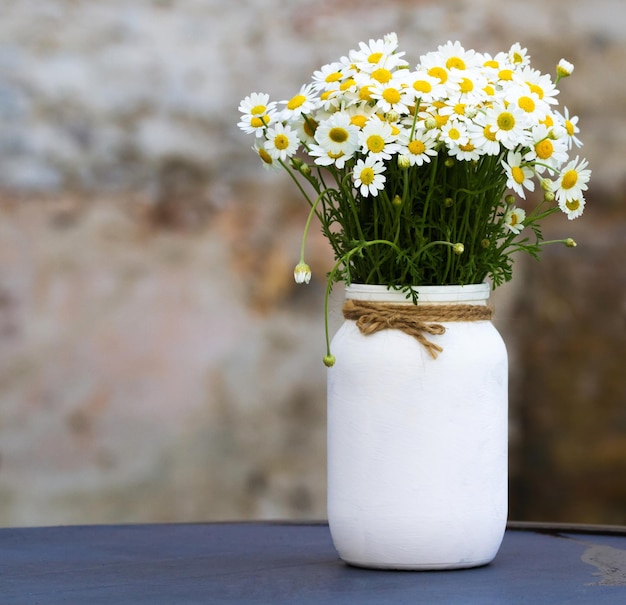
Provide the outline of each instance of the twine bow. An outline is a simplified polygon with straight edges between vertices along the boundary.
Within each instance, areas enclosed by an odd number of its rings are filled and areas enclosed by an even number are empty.
[[[493,311],[488,306],[465,304],[423,305],[382,303],[349,299],[343,305],[343,314],[346,319],[355,321],[358,328],[363,335],[369,335],[387,329],[398,329],[415,338],[428,352],[433,359],[437,358],[438,354],[442,352],[443,348],[429,340],[425,335],[443,335],[447,329],[438,322],[478,321],[491,319]]]

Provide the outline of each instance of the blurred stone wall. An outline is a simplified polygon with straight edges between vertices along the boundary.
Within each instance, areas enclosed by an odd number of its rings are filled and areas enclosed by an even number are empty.
[[[511,360],[511,518],[626,524],[625,266],[626,216],[623,191],[626,150],[626,84],[618,76],[626,59],[625,8],[620,0],[527,2],[521,7],[485,0],[355,2],[252,0],[108,0],[3,0],[0,17],[0,525],[262,518],[323,518],[325,514],[325,385],[322,313],[323,279],[332,257],[320,235],[311,238],[307,258],[315,274],[310,286],[297,288],[291,278],[306,210],[286,176],[264,172],[250,149],[252,141],[236,129],[238,102],[251,91],[266,91],[278,100],[289,97],[320,65],[336,59],[362,40],[396,31],[411,60],[451,38],[492,53],[520,40],[540,70],[550,73],[561,56],[575,63],[574,77],[562,82],[561,102],[582,120],[583,151],[595,173],[584,218],[572,223],[560,218],[547,226],[546,235],[576,237],[577,249],[546,248],[541,263],[519,261],[514,281],[495,293],[496,321],[508,344]],[[332,323],[337,327],[341,290],[333,292]]]

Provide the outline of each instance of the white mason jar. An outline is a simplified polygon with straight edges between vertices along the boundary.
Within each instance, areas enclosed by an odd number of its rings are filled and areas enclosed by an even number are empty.
[[[346,320],[333,338],[331,350],[337,361],[328,371],[328,518],[334,544],[342,560],[357,566],[396,569],[444,569],[480,566],[493,560],[501,544],[507,520],[508,444],[508,372],[506,348],[502,339],[490,320],[438,322],[446,328],[443,335],[425,335],[443,349],[435,360],[414,337],[392,328],[364,336],[353,320]],[[458,286],[417,287],[419,305],[461,304],[486,305],[490,289],[488,284]],[[346,288],[346,299],[412,304],[403,294],[384,287],[353,284]]]

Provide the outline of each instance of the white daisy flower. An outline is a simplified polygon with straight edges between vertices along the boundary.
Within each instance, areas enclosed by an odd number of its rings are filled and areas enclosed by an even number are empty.
[[[487,109],[485,113],[485,125],[489,125],[490,130],[501,144],[508,149],[513,149],[519,145],[526,143],[526,134],[525,129],[529,123],[529,119],[525,113],[517,107],[507,106],[503,103],[499,103]]]
[[[466,125],[458,119],[451,119],[441,127],[440,134],[440,140],[443,141],[450,150],[469,143],[469,137]]]
[[[521,153],[517,152],[509,151],[507,155],[507,160],[501,162],[507,177],[507,181],[506,186],[510,188],[523,198],[525,199],[525,193],[524,188],[530,191],[534,191],[535,184],[532,179],[534,174],[533,170],[524,164],[522,158]]]
[[[399,114],[409,114],[409,106],[414,101],[413,89],[405,86],[403,82],[398,79],[393,78],[388,83],[384,83],[375,82],[370,90],[372,98],[376,100],[376,105],[381,111],[385,113],[393,111]]]
[[[382,67],[392,70],[400,66],[405,66],[409,64],[401,58],[406,54],[403,52],[397,52],[398,44],[397,36],[394,34],[378,40],[369,40],[368,44],[361,42],[359,44],[359,50],[354,50],[349,53],[349,58],[359,71],[370,73],[376,69]]]
[[[384,175],[385,167],[383,162],[378,160],[371,156],[367,156],[364,160],[358,159],[353,170],[353,177],[355,186],[363,197],[367,197],[371,194],[373,196],[377,196],[379,191],[384,188],[384,184],[386,179]]]
[[[442,62],[448,70],[467,70],[478,66],[478,61],[479,57],[474,50],[465,50],[459,41],[448,41],[447,43],[438,47],[438,54]]]
[[[410,166],[420,166],[431,161],[430,158],[437,155],[437,151],[435,150],[436,142],[435,134],[432,130],[428,130],[424,128],[416,128],[411,138],[410,131],[402,131],[398,139],[400,147],[398,154],[407,157]]]
[[[560,93],[554,84],[548,74],[542,74],[537,70],[529,67],[525,67],[520,71],[515,73],[515,81],[525,84],[531,92],[537,95],[539,99],[550,105],[559,104],[555,97]]]
[[[567,148],[567,142],[564,137],[555,139],[552,135],[552,130],[543,124],[539,124],[531,129],[531,137],[528,143],[530,149],[523,158],[528,162],[536,162],[535,169],[537,173],[543,173],[546,167],[556,170],[568,159]]]
[[[269,102],[269,94],[261,93],[252,93],[241,101],[238,109],[242,114],[241,121],[237,124],[239,128],[248,134],[256,134],[256,136],[262,136],[265,129],[273,123],[276,115],[276,102]]]
[[[386,160],[390,159],[392,155],[399,150],[399,145],[395,142],[395,138],[392,127],[389,123],[385,122],[374,116],[367,123],[359,135],[359,141],[362,153],[367,154],[375,159]]]
[[[262,143],[256,143],[252,148],[262,161],[263,168],[267,170],[278,171],[282,169],[282,167],[278,160],[274,159],[267,151]]]
[[[282,102],[285,106],[280,113],[280,118],[283,120],[288,120],[299,116],[302,114],[311,114],[317,107],[318,101],[312,84],[306,84],[300,88],[299,92],[290,99]]]
[[[488,83],[487,79],[481,72],[476,69],[469,69],[465,70],[452,70],[449,78],[445,85],[448,92],[448,96],[462,99],[464,103],[473,104],[477,104],[485,100],[487,96],[485,89]]]
[[[490,126],[487,124],[482,124],[479,118],[478,119],[467,124],[467,128],[470,141],[476,148],[480,150],[481,155],[498,155],[501,150],[501,146]]]
[[[559,206],[560,210],[566,214],[569,220],[572,220],[582,215],[585,205],[585,199],[581,195],[581,197],[568,200],[562,199],[564,200],[559,201]]]
[[[315,71],[312,78],[312,85],[316,91],[338,91],[341,82],[350,76],[350,74],[346,73],[345,66],[339,62],[334,62],[325,65],[320,68],[320,70]]]
[[[514,43],[511,47],[508,53],[508,59],[511,64],[517,67],[524,67],[530,64],[530,56],[529,56],[526,48],[522,48],[519,43]]]
[[[587,184],[591,175],[591,170],[587,169],[588,163],[585,159],[579,160],[578,155],[576,158],[568,163],[563,169],[558,179],[556,180],[554,192],[559,204],[564,201],[568,201],[579,200],[583,198],[583,192],[588,188]]]
[[[528,86],[515,83],[507,88],[504,97],[504,103],[508,104],[521,110],[532,120],[537,120],[545,116],[549,111],[549,105],[536,94],[530,90]]]
[[[441,98],[445,95],[446,89],[439,79],[428,74],[425,70],[412,71],[405,75],[405,83],[413,89],[414,97],[420,101],[420,105],[423,103],[428,103],[435,99]]]
[[[336,153],[332,152],[317,144],[311,144],[308,151],[309,155],[313,158],[316,165],[325,166],[329,166],[333,165],[339,169],[343,169],[345,166],[347,161],[353,158],[354,153],[346,154],[340,151]]]
[[[288,125],[284,125],[279,122],[274,127],[267,130],[267,139],[264,147],[268,154],[274,159],[284,161],[295,154],[299,146],[299,141],[296,132]]]
[[[338,154],[351,155],[359,148],[359,128],[352,123],[350,117],[345,113],[339,112],[332,115],[327,119],[320,123],[315,133],[315,140],[326,151],[336,155]]]
[[[507,211],[504,217],[504,224],[511,232],[518,235],[524,226],[523,223],[526,217],[525,211],[523,209],[512,206]]]
[[[578,125],[579,117],[575,116],[570,117],[568,108],[564,106],[564,113],[555,112],[557,116],[558,121],[561,122],[565,130],[568,144],[568,151],[574,145],[577,147],[581,147],[583,143],[575,136],[580,132]]]
[[[462,161],[472,161],[477,160],[483,155],[482,150],[474,145],[470,139],[468,142],[460,145],[451,147],[449,151],[450,156],[454,157]]]

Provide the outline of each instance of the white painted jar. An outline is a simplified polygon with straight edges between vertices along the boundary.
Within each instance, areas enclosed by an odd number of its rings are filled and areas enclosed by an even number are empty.
[[[435,360],[414,337],[394,328],[364,336],[353,320],[346,320],[332,339],[331,350],[337,361],[328,371],[328,519],[334,544],[342,560],[357,566],[397,569],[438,569],[472,567],[492,562],[501,544],[507,519],[508,445],[508,372],[506,348],[502,339],[490,320],[438,322],[446,328],[443,335],[428,335],[428,339],[444,349]],[[418,288],[418,305],[451,304],[486,305],[490,289],[488,284],[460,286],[431,286]],[[346,287],[346,299],[413,304],[403,294],[380,286],[353,285]]]

